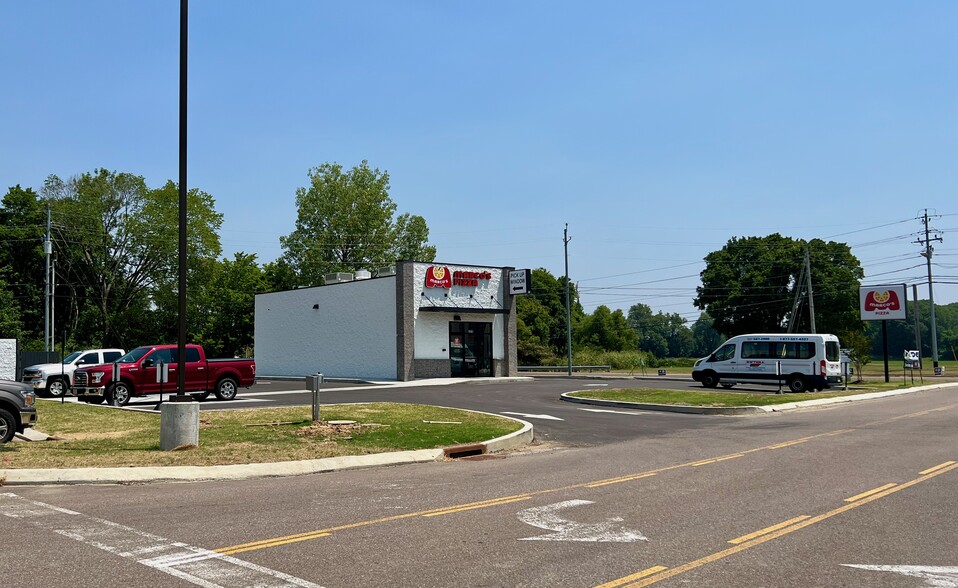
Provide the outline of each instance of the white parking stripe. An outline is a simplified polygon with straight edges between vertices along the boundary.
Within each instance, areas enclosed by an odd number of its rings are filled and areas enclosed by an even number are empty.
[[[290,587],[323,588],[317,584],[261,566],[205,549],[170,540],[109,521],[92,517],[44,503],[24,499],[13,493],[0,493],[0,515],[17,519],[157,570],[205,588],[285,588]]]

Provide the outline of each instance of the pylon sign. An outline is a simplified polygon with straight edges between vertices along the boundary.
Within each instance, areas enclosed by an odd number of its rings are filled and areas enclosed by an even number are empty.
[[[860,311],[862,320],[902,320],[907,318],[907,292],[905,283],[897,285],[865,286],[860,287]]]

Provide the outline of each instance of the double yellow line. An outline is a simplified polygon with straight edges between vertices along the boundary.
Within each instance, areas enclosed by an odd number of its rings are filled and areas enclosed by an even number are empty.
[[[853,496],[845,500],[848,504],[816,516],[802,515],[740,537],[729,541],[734,546],[673,568],[669,568],[659,565],[597,586],[594,588],[641,588],[673,577],[807,527],[926,481],[940,475],[958,468],[958,462],[949,461],[920,472],[919,477],[901,484],[887,484],[876,489]]]
[[[343,525],[291,535],[246,543],[213,550],[224,555],[235,555],[240,553],[317,539],[329,536],[335,532],[415,517],[432,517],[512,503],[530,499],[533,494],[523,494],[486,500],[454,506],[420,511]]]
[[[541,490],[519,495],[496,498],[475,502],[391,516],[306,532],[219,548],[213,551],[227,555],[234,555],[240,553],[279,546],[326,537],[335,532],[417,517],[432,517],[503,505],[530,499],[534,497],[576,489],[591,489],[651,477],[661,473],[682,468],[703,466],[738,458],[752,453],[789,447],[809,441],[853,432],[855,429],[840,429],[787,441],[702,460],[672,465],[637,473],[612,478]],[[892,419],[867,423],[863,426],[882,424],[890,421],[955,408],[958,404],[899,416]]]

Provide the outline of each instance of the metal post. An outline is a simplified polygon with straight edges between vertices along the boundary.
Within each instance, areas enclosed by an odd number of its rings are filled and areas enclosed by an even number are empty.
[[[568,225],[566,222],[564,233],[565,271],[565,299],[566,309],[567,331],[566,335],[568,366],[568,375],[572,376],[572,349],[571,326],[570,286],[569,283],[568,260],[568,243],[572,239],[568,237]]]
[[[806,277],[809,300],[810,320],[810,325],[811,333],[815,335],[816,331],[814,300],[812,286],[809,248],[806,246],[805,255]]]
[[[930,307],[931,341],[931,347],[934,371],[934,375],[942,375],[942,371],[939,365],[937,342],[936,320],[931,263],[933,252],[932,240],[942,241],[940,237],[930,237],[929,218],[927,209],[925,209],[923,220],[925,236],[924,243],[926,250],[920,254],[926,258]]]
[[[186,372],[187,306],[186,301],[187,275],[187,121],[188,8],[188,0],[180,0],[180,55],[179,88],[179,228],[178,255],[178,345],[177,400],[185,402]]]
[[[50,303],[51,295],[51,265],[52,243],[50,238],[51,230],[51,210],[49,202],[47,208],[47,215],[46,234],[44,242],[45,264],[45,285],[44,308],[45,313],[44,330],[44,347],[46,352],[50,352],[50,347],[53,329],[50,323],[50,315],[51,307]]]
[[[322,372],[319,372],[315,375],[307,376],[306,381],[311,391],[312,403],[312,421],[316,422],[320,421],[320,391],[323,380],[323,376]]]
[[[917,284],[913,284],[913,301],[914,323],[915,349],[918,350],[919,356],[919,367],[923,356],[920,337],[918,294]]]

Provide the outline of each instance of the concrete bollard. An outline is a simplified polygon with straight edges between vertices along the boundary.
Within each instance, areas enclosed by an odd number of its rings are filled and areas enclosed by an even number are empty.
[[[172,450],[179,447],[192,445],[197,447],[199,443],[199,415],[200,411],[198,402],[171,402],[162,404],[161,414],[160,449],[166,451]]]

